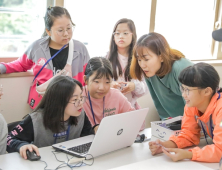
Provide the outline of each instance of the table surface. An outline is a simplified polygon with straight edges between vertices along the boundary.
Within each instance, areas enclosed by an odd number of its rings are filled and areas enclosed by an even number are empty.
[[[147,169],[145,168],[153,169],[158,167],[162,169],[180,169],[185,168],[190,170],[193,169],[201,169],[205,170],[214,169],[218,169],[219,163],[205,163],[195,162],[188,160],[181,161],[176,163],[170,160],[167,156],[163,154],[159,154],[155,156],[152,156],[148,146],[148,141],[141,143],[135,143],[130,147],[125,148],[100,156],[95,158],[93,166],[83,166],[80,168],[84,170],[88,169],[93,170],[113,169],[111,168],[124,169]],[[37,170],[44,169],[45,163],[39,161],[33,162],[22,159],[18,153],[9,153],[11,154],[0,155],[0,170]],[[56,169],[62,162],[58,162],[52,152],[54,149],[50,146],[48,147],[44,147],[39,149],[41,157],[41,160],[45,161],[48,165],[47,169]],[[67,155],[64,153],[56,153],[57,158],[63,161],[67,161]],[[149,128],[141,132],[145,134],[149,138],[151,138],[151,129]],[[202,140],[198,146],[202,146],[206,145],[205,140]],[[61,170],[71,169],[69,167],[65,167]],[[157,140],[153,135],[151,140]],[[73,156],[68,155],[69,159]],[[91,163],[90,159],[87,163]]]

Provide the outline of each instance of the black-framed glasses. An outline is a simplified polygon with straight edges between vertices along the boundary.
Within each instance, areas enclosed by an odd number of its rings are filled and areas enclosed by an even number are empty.
[[[86,100],[86,96],[83,96],[79,99],[75,99],[74,103],[69,102],[69,103],[74,104],[75,107],[77,107],[81,104],[79,103],[83,104]]]
[[[187,96],[188,96],[190,91],[201,89],[203,88],[192,89],[184,88],[181,84],[180,89],[180,90],[183,95],[184,91]]]

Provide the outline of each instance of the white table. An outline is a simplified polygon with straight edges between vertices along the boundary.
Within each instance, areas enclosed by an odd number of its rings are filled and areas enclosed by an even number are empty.
[[[185,160],[177,162],[173,162],[169,159],[163,156],[159,156],[159,157],[149,159],[131,164],[119,167],[112,169],[113,170],[127,170],[144,169],[161,170],[199,170],[212,170],[212,168],[210,168],[199,163],[193,161],[187,160]]]
[[[175,165],[175,162],[173,162],[163,154],[160,154],[156,156],[152,156],[148,146],[148,141],[143,143],[136,143],[129,147],[110,153],[95,158],[94,164],[91,166],[84,166],[79,169],[86,169],[95,170],[117,168],[122,166],[126,166],[130,164],[138,163],[138,164],[142,163],[141,165],[147,163],[143,161],[148,161],[147,169],[154,169],[150,166],[155,164],[150,164],[149,161],[153,162],[155,160],[161,159],[168,162],[168,166],[170,166],[169,164]],[[0,169],[5,170],[39,170],[44,169],[45,165],[43,162],[30,162],[32,161],[22,159],[18,153],[13,153],[0,156]],[[61,164],[61,163],[56,160],[52,152],[50,152],[55,150],[50,146],[48,147],[40,148],[41,160],[46,161],[48,165],[47,169],[54,169]],[[200,165],[204,168],[218,169],[218,163],[195,163]],[[67,161],[66,154],[62,153],[56,154],[58,159]],[[145,133],[147,137],[151,137],[151,130],[150,128],[143,131],[142,133]],[[188,167],[195,162],[190,161],[186,161],[187,169],[191,170],[192,167]],[[61,170],[71,169],[66,167]],[[152,140],[156,140],[156,138],[152,136]],[[202,145],[204,144],[200,144],[200,146]]]

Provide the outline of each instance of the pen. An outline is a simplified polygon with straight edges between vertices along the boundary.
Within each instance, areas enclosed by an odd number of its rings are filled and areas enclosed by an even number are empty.
[[[155,143],[160,146],[165,150],[167,149],[162,145],[158,143]]]
[[[167,117],[169,118],[163,118],[163,121],[170,119],[172,119],[172,117]]]

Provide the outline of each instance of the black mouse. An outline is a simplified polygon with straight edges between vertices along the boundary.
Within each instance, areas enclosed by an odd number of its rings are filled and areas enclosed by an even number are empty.
[[[41,157],[42,156],[38,156],[35,151],[29,152],[31,151],[27,150],[26,149],[27,159],[31,161],[36,161],[40,159]]]

